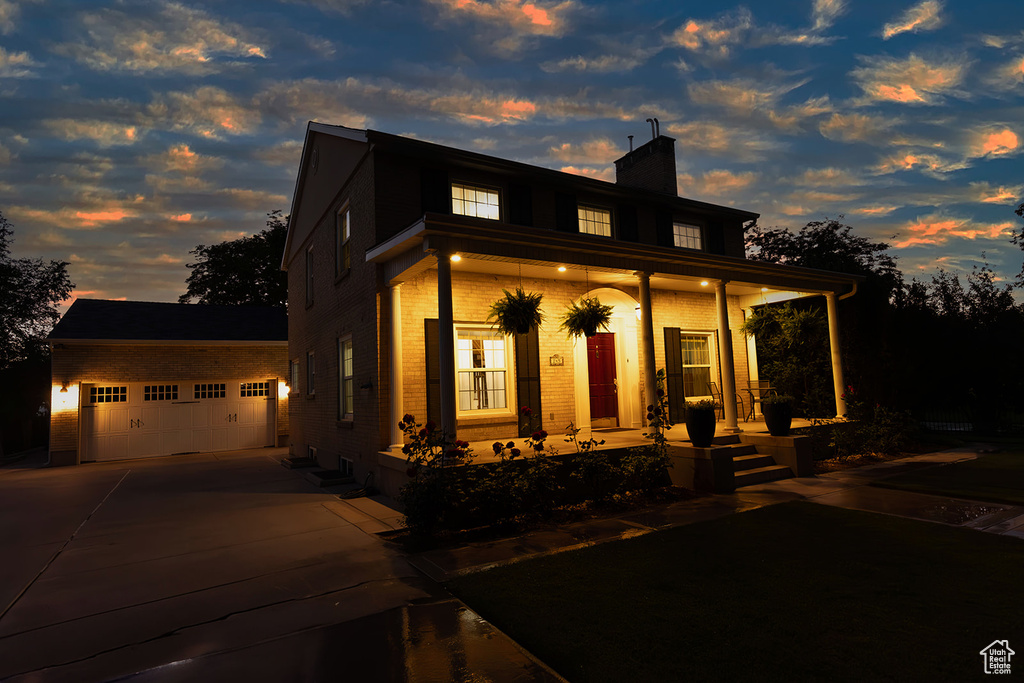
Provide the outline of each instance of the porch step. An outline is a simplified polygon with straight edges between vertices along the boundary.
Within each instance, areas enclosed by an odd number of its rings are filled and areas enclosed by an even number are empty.
[[[314,467],[315,465],[314,461],[310,458],[305,456],[290,456],[292,457],[287,457],[281,460],[281,466],[291,469],[310,467]]]
[[[733,456],[734,472],[747,471],[753,469],[767,467],[776,465],[774,458],[770,455],[764,455],[756,453],[756,448],[752,445],[747,445],[750,454]]]
[[[738,434],[731,434],[729,435],[716,435],[712,442],[714,446],[724,446],[736,444],[740,444],[741,442]]]
[[[790,467],[777,465],[770,465],[741,471],[734,474],[736,488],[769,482],[794,477]]]

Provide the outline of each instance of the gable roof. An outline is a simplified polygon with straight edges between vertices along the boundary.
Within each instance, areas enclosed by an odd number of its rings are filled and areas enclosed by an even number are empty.
[[[253,306],[231,306],[82,299],[77,299],[47,337],[50,341],[179,342],[245,342],[250,343],[287,342],[287,312],[285,308]]]

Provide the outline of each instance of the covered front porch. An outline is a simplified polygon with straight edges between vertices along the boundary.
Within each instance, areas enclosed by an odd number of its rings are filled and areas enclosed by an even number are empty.
[[[366,255],[382,266],[389,295],[381,296],[381,331],[391,330],[381,345],[381,365],[390,369],[389,450],[399,455],[403,437],[397,426],[404,414],[412,413],[422,422],[433,419],[450,437],[484,444],[477,454],[490,453],[491,443],[523,436],[517,428],[517,407],[536,401],[543,406],[535,411],[547,432],[554,434],[571,421],[582,429],[581,438],[596,438],[629,446],[641,443],[647,405],[655,404],[656,370],[673,364],[680,338],[705,337],[705,374],[683,377],[667,388],[671,402],[711,397],[713,384],[722,397],[747,396],[748,383],[758,380],[755,342],[737,331],[755,305],[812,296],[826,297],[837,415],[845,415],[836,300],[855,293],[856,277],[690,251],[611,241],[606,238],[518,227],[514,235],[480,219],[429,215]],[[461,403],[456,350],[460,326],[472,324],[485,329],[488,306],[506,290],[519,286],[544,293],[553,306],[593,295],[614,309],[608,332],[614,336],[615,403],[613,422],[595,419],[587,339],[568,340],[557,328],[559,319],[549,309],[534,362],[530,401],[524,392],[520,368],[510,368],[507,395],[502,396],[504,414],[496,410],[471,413]],[[742,421],[751,406],[726,400],[718,434],[736,434],[753,429],[755,423]],[[434,321],[436,337],[423,339],[423,323]],[[427,352],[426,370],[417,373],[415,361]],[[426,394],[417,385],[425,374],[429,380]],[[610,425],[618,431],[597,431]]]

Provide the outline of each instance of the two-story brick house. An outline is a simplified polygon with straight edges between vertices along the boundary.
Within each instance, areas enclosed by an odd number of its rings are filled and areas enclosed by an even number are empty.
[[[728,397],[757,377],[753,343],[737,330],[753,305],[803,296],[826,295],[833,341],[834,382],[842,388],[834,301],[856,291],[856,278],[840,274],[750,261],[744,258],[744,229],[758,214],[677,197],[673,139],[659,136],[616,161],[617,182],[605,182],[375,131],[309,123],[297,180],[283,265],[289,277],[289,350],[291,361],[291,435],[293,455],[314,454],[321,464],[354,470],[357,478],[372,470],[382,483],[401,474],[379,466],[401,441],[398,422],[408,412],[468,441],[519,437],[518,409],[528,405],[552,432],[567,426],[641,428],[655,391],[655,369],[667,368],[669,402],[677,415],[686,398],[708,397],[712,382]],[[544,325],[529,334],[505,338],[486,321],[491,303],[518,286],[543,295]],[[557,328],[567,305],[591,295],[614,308],[608,332],[573,340]],[[739,431],[736,406],[725,400],[724,431]]]

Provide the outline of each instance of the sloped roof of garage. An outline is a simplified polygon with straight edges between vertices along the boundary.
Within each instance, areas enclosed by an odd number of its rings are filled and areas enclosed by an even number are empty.
[[[287,314],[285,308],[252,306],[229,306],[105,300],[77,299],[57,324],[47,338],[52,341],[76,341],[207,342],[287,342]]]

